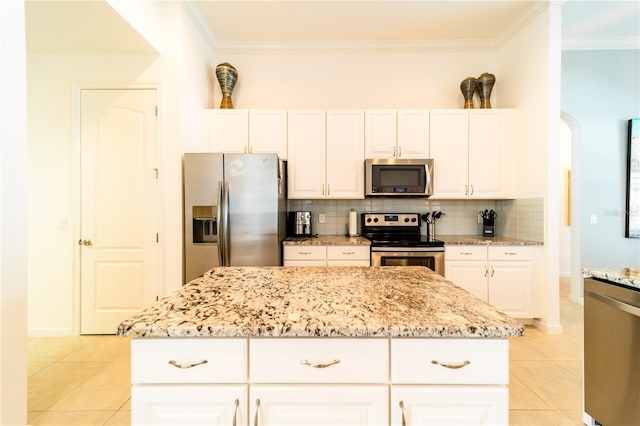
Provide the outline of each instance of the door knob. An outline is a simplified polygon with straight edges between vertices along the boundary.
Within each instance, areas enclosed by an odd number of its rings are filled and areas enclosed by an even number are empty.
[[[80,239],[78,243],[80,245],[88,246],[92,246],[92,241],[90,240],[84,240]]]

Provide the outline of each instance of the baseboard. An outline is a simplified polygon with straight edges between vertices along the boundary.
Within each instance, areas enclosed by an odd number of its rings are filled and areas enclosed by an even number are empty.
[[[562,334],[563,332],[563,328],[561,324],[550,324],[542,320],[538,319],[537,318],[534,322],[535,327],[548,334]]]
[[[27,333],[28,331],[28,337],[64,337],[73,336],[72,329],[70,328],[28,328]]]
[[[585,298],[572,295],[570,295],[569,298],[570,301],[579,305],[583,306],[584,304],[584,299]]]

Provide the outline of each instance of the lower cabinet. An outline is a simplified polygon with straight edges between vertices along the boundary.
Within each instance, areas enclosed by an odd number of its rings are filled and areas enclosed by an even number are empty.
[[[286,245],[283,251],[283,266],[370,266],[370,246],[359,245],[349,246],[340,246],[336,245],[320,246]]]
[[[499,425],[508,425],[508,388],[491,386],[433,386],[429,387],[409,386],[392,386],[391,393],[391,425],[398,426],[410,425],[415,426],[463,425],[468,426]]]
[[[271,385],[252,385],[250,390],[251,416],[250,420],[252,425],[258,426],[265,425],[388,425],[388,385],[370,386],[340,385],[289,386]]]
[[[508,425],[508,339],[458,338],[182,338],[137,338],[132,341],[132,361],[131,420],[133,425],[294,425],[298,426],[313,425]]]
[[[133,385],[131,391],[132,404],[131,419],[131,425],[164,425],[168,426],[183,425],[247,425],[247,405],[246,401],[247,385],[201,385],[197,384],[163,385],[152,385]]]
[[[537,317],[536,306],[536,291],[539,282],[537,265],[538,253],[537,247],[525,246],[463,246],[454,245],[445,247],[445,277],[497,309],[515,318],[529,319]]]

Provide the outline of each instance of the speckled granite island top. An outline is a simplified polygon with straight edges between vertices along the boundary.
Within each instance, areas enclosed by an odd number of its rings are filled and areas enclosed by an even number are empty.
[[[313,237],[288,237],[283,241],[283,245],[303,246],[314,245],[337,245],[341,246],[356,245],[362,245],[371,246],[371,241],[363,237],[357,236],[353,237],[340,235],[320,235]]]
[[[524,328],[520,323],[493,308],[425,267],[223,267],[213,269],[202,277],[190,282],[173,295],[165,298],[120,324],[117,334],[147,337],[186,336],[195,337],[253,337],[260,336],[301,337],[477,337],[500,338],[523,335]]]
[[[593,277],[630,287],[640,291],[640,268],[632,268],[628,267],[626,268],[615,269],[607,268],[586,268],[582,269],[584,277]]]

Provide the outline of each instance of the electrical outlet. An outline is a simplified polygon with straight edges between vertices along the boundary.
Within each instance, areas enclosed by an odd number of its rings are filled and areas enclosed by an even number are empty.
[[[597,224],[597,220],[598,220],[597,214],[593,213],[590,216],[590,223],[593,224]]]
[[[319,213],[318,218],[318,223],[322,224],[326,223],[326,218],[324,213]]]

